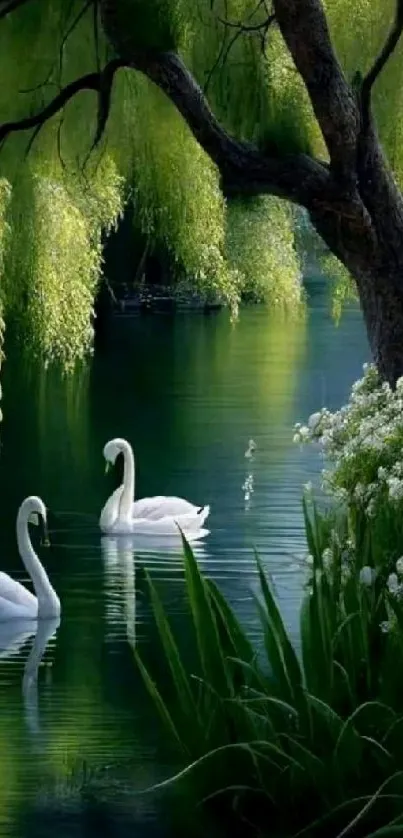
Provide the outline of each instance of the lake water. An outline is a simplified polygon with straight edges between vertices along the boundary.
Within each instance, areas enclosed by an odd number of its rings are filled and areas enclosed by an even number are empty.
[[[54,373],[27,371],[11,350],[2,372],[4,421],[0,430],[0,568],[25,581],[15,542],[15,517],[19,504],[27,494],[40,494],[49,509],[52,546],[39,551],[62,602],[62,620],[55,634],[31,637],[22,626],[12,634],[0,626],[0,837],[117,835],[100,811],[87,815],[80,790],[83,777],[102,777],[110,790],[120,773],[127,784],[141,789],[163,775],[153,711],[147,704],[132,658],[131,643],[135,640],[139,648],[156,644],[156,634],[149,617],[142,566],[149,568],[176,629],[183,632],[185,603],[180,555],[100,538],[96,520],[112,486],[104,476],[103,445],[110,437],[123,436],[132,442],[137,456],[137,495],[178,494],[198,504],[211,504],[210,533],[198,555],[202,566],[218,583],[252,633],[259,629],[250,592],[256,588],[254,546],[272,575],[286,622],[294,638],[298,631],[298,607],[302,591],[304,542],[301,509],[301,485],[319,473],[321,464],[314,450],[301,450],[292,443],[292,426],[324,404],[333,409],[343,402],[369,353],[359,310],[350,307],[337,329],[331,321],[325,282],[313,279],[308,285],[309,309],[306,319],[295,323],[256,307],[245,312],[233,327],[226,314],[155,316],[115,320],[88,368],[67,382]],[[134,820],[151,836],[153,812],[151,800],[140,798],[132,804]],[[22,689],[24,671],[30,660],[43,654],[37,685]],[[258,444],[252,461],[244,456],[250,437]],[[118,812],[129,804],[115,795]]]

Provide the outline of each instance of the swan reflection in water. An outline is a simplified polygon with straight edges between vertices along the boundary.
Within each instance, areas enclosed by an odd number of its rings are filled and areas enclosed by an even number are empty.
[[[31,735],[37,736],[41,733],[40,729],[38,705],[38,684],[37,679],[39,667],[47,647],[51,639],[56,633],[60,623],[60,617],[35,622],[27,620],[16,620],[0,623],[0,666],[2,660],[8,659],[18,654],[29,638],[34,636],[31,649],[25,664],[22,682],[22,690],[26,725]]]
[[[161,534],[143,535],[129,535],[105,536],[100,540],[104,564],[105,580],[107,637],[107,641],[122,640],[122,628],[129,643],[134,646],[136,641],[136,629],[139,621],[136,612],[136,563],[160,571],[177,572],[183,568],[183,552],[181,538]],[[208,557],[203,542],[196,542],[191,545],[193,553],[199,562]]]

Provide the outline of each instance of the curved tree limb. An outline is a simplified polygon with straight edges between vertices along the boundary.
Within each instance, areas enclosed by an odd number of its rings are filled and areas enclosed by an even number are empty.
[[[140,54],[134,57],[129,66],[140,71],[158,86],[175,105],[200,145],[216,164],[221,174],[223,189],[226,194],[254,195],[263,193],[275,195],[308,207],[330,183],[330,173],[326,165],[304,154],[280,155],[274,147],[271,155],[264,154],[252,144],[239,141],[226,131],[213,114],[201,89],[179,56],[172,52],[154,54]]]
[[[331,185],[330,173],[326,165],[303,154],[266,156],[251,144],[239,141],[227,133],[214,116],[200,88],[181,60],[175,53],[169,52],[157,55],[141,54],[129,63],[119,58],[109,62],[102,71],[88,74],[68,84],[40,111],[34,115],[0,125],[0,144],[12,133],[34,129],[33,140],[45,123],[54,116],[79,92],[87,90],[96,92],[99,98],[97,130],[93,146],[97,145],[102,137],[109,113],[113,78],[116,71],[123,66],[140,71],[166,93],[185,119],[191,131],[202,147],[216,164],[221,174],[223,188],[226,194],[272,194],[309,208]]]
[[[50,119],[62,109],[67,103],[71,99],[79,92],[85,90],[99,91],[100,81],[100,74],[95,72],[87,74],[65,86],[43,109],[36,114],[19,120],[10,121],[0,125],[0,145],[12,133],[40,128]]]
[[[396,7],[394,24],[382,49],[367,74],[364,78],[361,87],[361,103],[363,123],[364,130],[368,127],[370,119],[370,115],[371,95],[373,86],[395,49],[400,39],[403,29],[403,0],[396,0]]]
[[[6,16],[20,7],[26,4],[30,0],[9,0],[6,6],[0,6],[0,20],[5,18]]]

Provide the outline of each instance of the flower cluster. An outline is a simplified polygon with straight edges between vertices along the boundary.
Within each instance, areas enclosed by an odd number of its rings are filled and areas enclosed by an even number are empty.
[[[374,365],[364,365],[364,376],[353,385],[349,402],[338,411],[333,413],[324,408],[310,417],[307,426],[296,425],[294,439],[296,443],[316,442],[320,445],[329,467],[322,472],[324,488],[337,499],[362,508],[368,516],[374,516],[381,503],[388,502],[395,506],[403,502],[403,378],[399,379],[395,391],[385,382],[381,381]]]

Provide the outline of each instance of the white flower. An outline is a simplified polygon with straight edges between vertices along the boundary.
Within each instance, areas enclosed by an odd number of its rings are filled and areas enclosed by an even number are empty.
[[[319,423],[321,419],[321,412],[317,412],[310,415],[308,422],[308,426],[310,430],[314,430]]]
[[[345,564],[343,564],[341,570],[341,579],[342,583],[346,583],[351,577],[351,571],[349,566]]]
[[[309,481],[305,484],[304,485],[304,489],[306,493],[311,494],[313,490],[313,485],[311,481]]]
[[[312,555],[313,554],[307,554],[306,559],[306,563],[311,566],[314,564],[314,559]]]
[[[331,565],[333,558],[333,554],[332,550],[328,547],[323,551],[322,556],[323,564],[325,568],[325,569],[329,569]]]
[[[376,511],[376,505],[375,500],[373,497],[368,504],[366,509],[366,513],[369,518],[371,518],[375,517]]]
[[[357,484],[354,491],[354,498],[359,502],[363,501],[365,498],[365,488],[362,483],[357,483]]]
[[[361,568],[359,575],[359,580],[361,584],[368,587],[372,586],[376,576],[375,570],[369,566],[365,566]]]
[[[400,557],[396,562],[396,570],[399,575],[403,575],[403,557]]]
[[[389,477],[387,481],[388,486],[389,490],[389,496],[390,500],[395,501],[400,501],[403,497],[403,482],[399,478],[395,477]]]
[[[395,594],[397,593],[399,589],[399,585],[398,578],[396,574],[397,573],[393,573],[391,574],[390,574],[387,580],[387,585],[388,589],[391,594]]]

